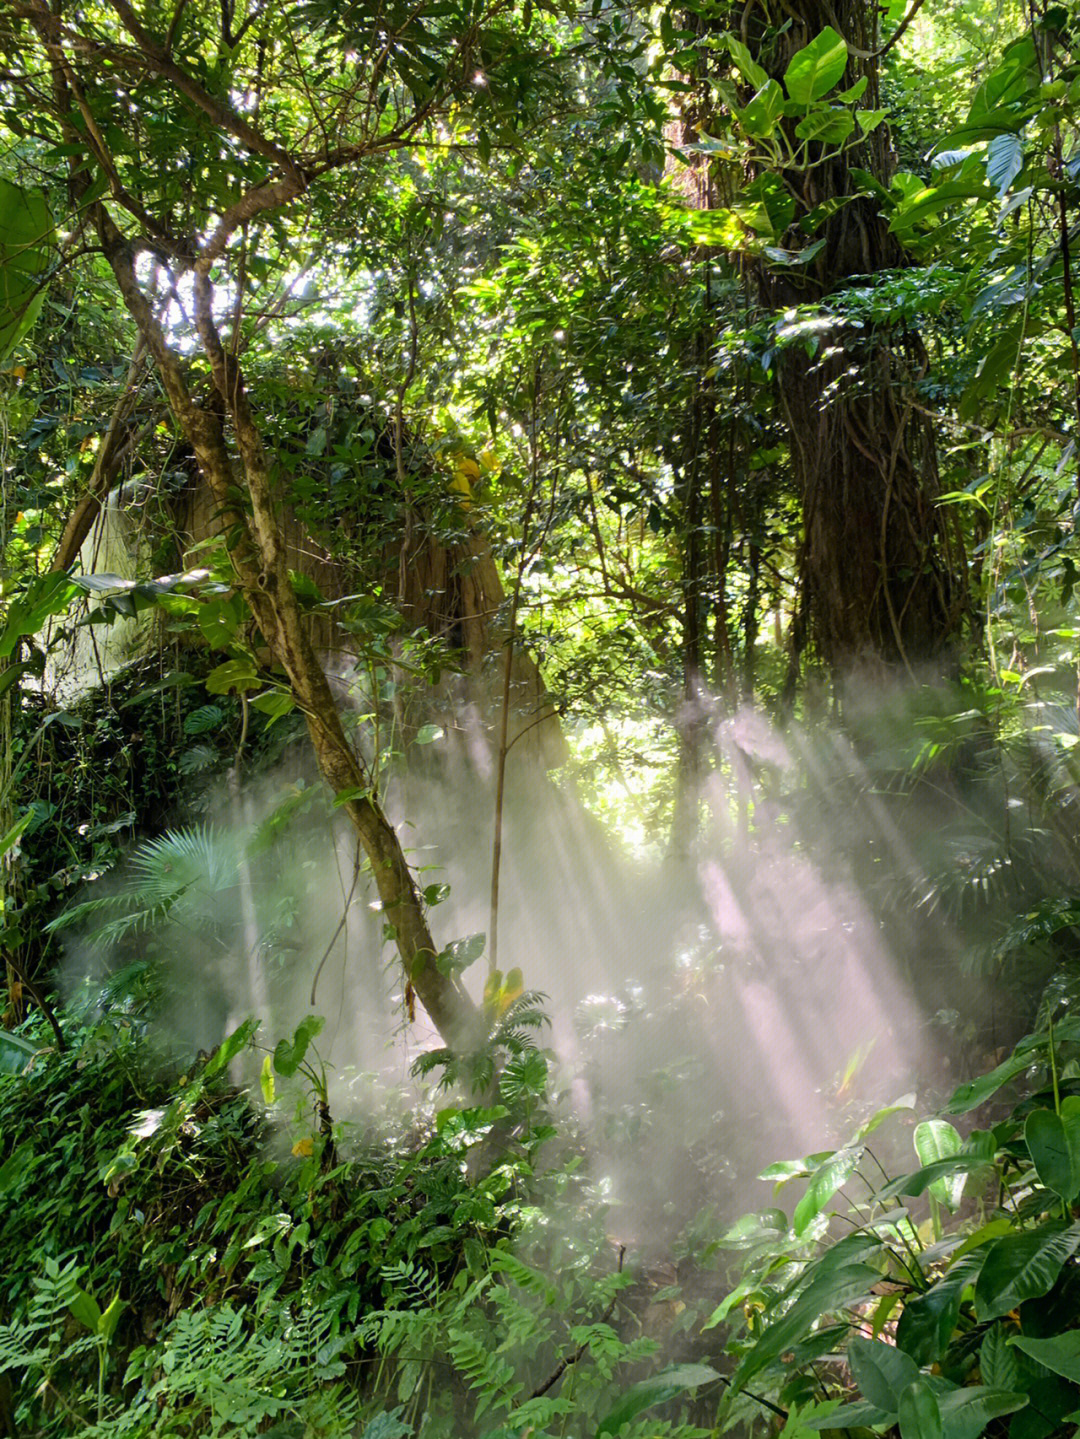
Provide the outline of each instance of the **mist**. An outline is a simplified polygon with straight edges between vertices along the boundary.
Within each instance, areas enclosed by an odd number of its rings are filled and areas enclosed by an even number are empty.
[[[630,851],[589,812],[569,774],[512,759],[507,773],[498,944],[500,970],[520,968],[525,988],[546,995],[556,1090],[588,1136],[589,1159],[620,1241],[657,1253],[702,1208],[727,1216],[765,1201],[754,1175],[772,1159],[829,1148],[877,1106],[909,1092],[931,1107],[960,1077],[945,1049],[964,1054],[949,1019],[961,1009],[992,1045],[1010,1041],[1023,1017],[984,976],[975,1006],[964,964],[990,905],[985,891],[973,908],[933,902],[959,813],[970,831],[973,809],[942,778],[889,792],[880,778],[896,765],[894,714],[877,723],[880,748],[857,747],[836,727],[775,725],[752,709],[729,716],[705,703],[707,766],[694,802],[700,830],[689,854],[672,859],[662,833],[647,850]],[[406,1109],[421,1098],[409,1067],[420,1052],[440,1042],[420,1009],[410,1016],[399,963],[352,831],[328,804],[302,753],[237,790],[222,782],[203,818],[213,873],[197,875],[143,951],[162,967],[164,995],[159,1026],[179,1048],[210,1050],[249,1013],[261,1018],[260,1040],[271,1047],[311,1011],[327,1019],[317,1047],[329,1070],[334,1119],[363,1121],[392,1102]],[[494,798],[492,767],[476,734],[451,734],[424,749],[423,763],[390,782],[387,803],[422,887],[434,886],[431,925],[439,944],[488,931]],[[82,938],[65,945],[69,985],[131,961],[131,939],[105,955]],[[992,775],[978,796],[986,836],[1008,801]],[[482,956],[464,977],[478,1003],[488,967]],[[95,895],[127,883],[123,873],[97,881]],[[863,740],[876,721],[862,715]]]

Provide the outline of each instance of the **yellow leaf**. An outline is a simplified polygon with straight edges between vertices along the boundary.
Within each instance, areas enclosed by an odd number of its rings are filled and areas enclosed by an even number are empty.
[[[498,458],[491,449],[486,449],[480,453],[480,462],[485,470],[492,472],[500,468],[500,462]]]
[[[311,1137],[306,1137],[297,1141],[292,1148],[292,1154],[296,1157],[309,1157],[313,1154],[314,1142]]]
[[[471,480],[479,479],[481,473],[480,466],[475,460],[469,457],[462,457],[456,462],[455,471],[457,477],[465,477]]]

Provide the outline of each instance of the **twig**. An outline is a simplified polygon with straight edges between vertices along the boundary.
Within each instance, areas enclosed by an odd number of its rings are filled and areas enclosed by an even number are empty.
[[[532,1393],[531,1398],[539,1398],[548,1392],[559,1380],[569,1367],[577,1363],[587,1351],[589,1346],[587,1342],[580,1345],[574,1353],[562,1360],[549,1378]],[[617,1302],[617,1293],[604,1312],[599,1322],[606,1323],[613,1313]],[[617,1272],[621,1273],[626,1249],[625,1245],[620,1245]]]

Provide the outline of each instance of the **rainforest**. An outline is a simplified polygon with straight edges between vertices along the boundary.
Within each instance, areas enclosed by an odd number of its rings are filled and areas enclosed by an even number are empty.
[[[1080,1426],[1080,0],[0,0],[0,1435],[5,1439],[814,1439],[1066,1439]]]

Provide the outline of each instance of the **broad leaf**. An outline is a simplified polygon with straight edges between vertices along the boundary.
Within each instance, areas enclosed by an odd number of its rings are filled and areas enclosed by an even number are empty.
[[[897,1326],[896,1343],[920,1367],[942,1359],[958,1323],[964,1289],[975,1280],[982,1262],[982,1255],[977,1255],[953,1265],[949,1272],[928,1290],[907,1300]]]
[[[1053,1372],[1075,1383],[1080,1384],[1080,1330],[1071,1330],[1065,1333],[1042,1339],[1031,1338],[1021,1335],[1010,1337],[1008,1343]]]
[[[52,219],[44,193],[21,187],[6,179],[0,179],[0,362],[5,359],[33,325],[42,306],[53,235]]]
[[[939,1403],[933,1388],[925,1378],[920,1378],[911,1383],[899,1398],[898,1414],[901,1439],[943,1439],[944,1431]]]
[[[1001,1317],[1025,1301],[1048,1293],[1057,1280],[1064,1265],[1080,1244],[1080,1224],[1074,1224],[1065,1230],[1049,1231],[1045,1227],[1033,1232],[1008,1236],[994,1242],[988,1249],[975,1289],[976,1314],[981,1324]]]
[[[1000,134],[991,140],[985,152],[985,165],[987,177],[1000,196],[1005,194],[1024,167],[1025,157],[1022,142],[1016,134]]]
[[[35,1046],[23,1038],[0,1030],[0,1074],[21,1074],[37,1051]]]
[[[961,1151],[962,1141],[959,1132],[947,1120],[933,1119],[921,1123],[916,1127],[913,1138],[916,1152],[923,1165],[955,1157]],[[940,1177],[929,1185],[929,1191],[936,1200],[953,1210],[957,1208],[962,1197],[966,1177],[963,1173]]]
[[[970,1386],[939,1395],[938,1400],[945,1439],[977,1439],[992,1420],[1025,1408],[1029,1400],[1026,1394],[993,1390],[985,1386]]]
[[[1049,1109],[1036,1109],[1028,1115],[1024,1128],[1024,1138],[1038,1177],[1043,1186],[1070,1203],[1080,1192],[1080,1098],[1070,1096],[1062,1103],[1060,1115]]]
[[[1020,1388],[1019,1365],[1010,1345],[1004,1326],[996,1322],[985,1334],[979,1352],[979,1369],[983,1381],[993,1389],[1015,1390]]]
[[[784,99],[782,91],[776,80],[769,78],[743,109],[736,112],[740,125],[747,136],[751,138],[763,139],[772,134],[783,113]]]
[[[602,1421],[597,1430],[597,1439],[609,1434],[613,1435],[642,1412],[688,1391],[713,1382],[720,1378],[719,1372],[703,1364],[685,1364],[672,1367],[633,1385]]]
[[[901,1394],[919,1377],[919,1367],[912,1358],[894,1345],[856,1337],[851,1340],[847,1352],[852,1373],[861,1392],[871,1404],[890,1413],[897,1413]]]
[[[789,97],[799,105],[811,105],[825,96],[842,78],[848,62],[848,50],[845,41],[832,26],[825,26],[815,38],[792,57],[785,72],[784,81]]]
[[[816,1276],[801,1293],[786,1313],[768,1327],[753,1347],[743,1358],[732,1379],[732,1389],[736,1392],[752,1378],[805,1336],[824,1315],[835,1313],[855,1301],[863,1298],[881,1277],[880,1271],[864,1264],[856,1263]]]
[[[793,1218],[793,1226],[796,1236],[802,1235],[807,1227],[857,1169],[865,1151],[863,1146],[855,1146],[837,1151],[822,1164],[812,1177],[806,1193],[796,1206]]]

